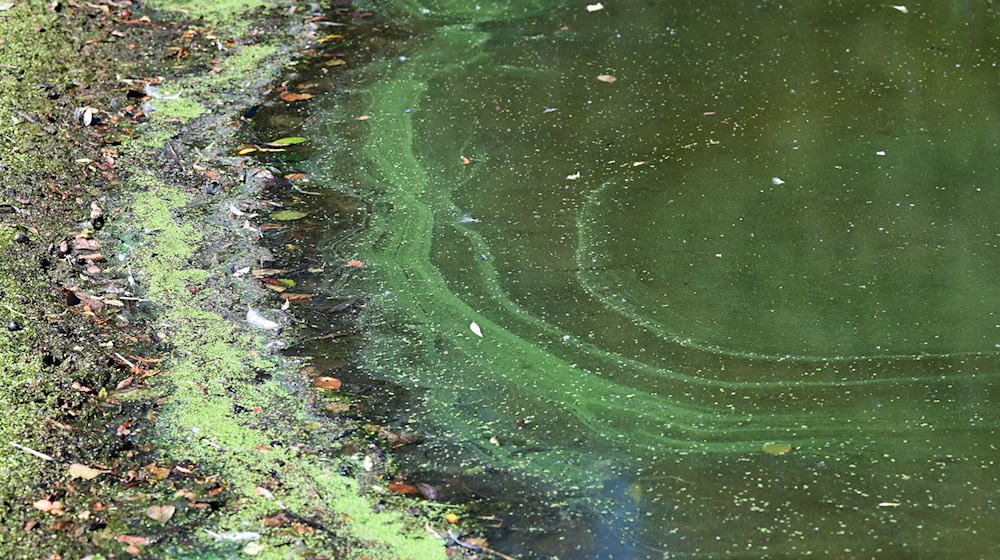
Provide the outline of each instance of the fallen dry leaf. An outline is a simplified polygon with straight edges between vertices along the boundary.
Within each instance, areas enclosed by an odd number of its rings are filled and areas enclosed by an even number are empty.
[[[393,491],[398,493],[405,494],[415,494],[419,493],[419,489],[415,486],[403,483],[396,482],[388,483],[388,488]]]
[[[168,522],[173,516],[176,510],[175,505],[154,505],[148,507],[145,511],[146,516],[155,521],[162,523]]]
[[[597,80],[607,83],[613,83],[617,80],[616,76],[604,74],[606,75],[601,75],[597,76]]]
[[[83,239],[79,238],[73,240],[73,248],[79,251],[83,250],[88,251],[95,251],[101,249],[101,244],[97,240],[91,239]]]
[[[346,412],[350,410],[350,406],[348,403],[338,402],[330,402],[325,404],[326,410],[332,413],[341,413]]]
[[[79,463],[74,463],[68,466],[69,473],[72,478],[81,478],[87,480],[93,479],[102,474],[109,472],[110,471],[95,469]]]
[[[292,102],[309,99],[313,97],[313,94],[301,93],[286,92],[280,93],[280,97],[284,100],[288,102]]]
[[[342,383],[339,379],[332,377],[321,376],[316,378],[314,382],[314,386],[318,388],[336,390],[341,388]]]
[[[64,513],[62,501],[51,501],[47,499],[42,499],[33,503],[33,507],[43,512],[49,513],[56,516],[61,515]]]

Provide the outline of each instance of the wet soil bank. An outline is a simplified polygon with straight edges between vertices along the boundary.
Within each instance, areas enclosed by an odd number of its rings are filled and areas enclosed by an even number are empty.
[[[294,113],[314,95],[307,82],[295,81],[297,65],[331,68],[367,17],[346,5],[329,8],[296,2],[246,0],[242,2],[22,0],[0,6],[0,324],[0,407],[0,555],[9,558],[435,558],[472,553],[476,542],[454,540],[466,517],[461,508],[405,495],[392,477],[389,449],[406,438],[349,413],[351,397],[337,397],[341,380],[275,354],[302,335],[287,308],[299,301],[292,276],[274,271],[274,257],[260,242],[294,217],[284,205],[299,187],[278,168],[295,156]],[[256,125],[257,114],[275,116]]]

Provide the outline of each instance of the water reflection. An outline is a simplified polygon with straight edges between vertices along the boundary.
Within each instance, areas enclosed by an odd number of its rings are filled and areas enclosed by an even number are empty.
[[[369,230],[355,239],[369,273],[354,289],[369,295],[367,368],[427,393],[415,420],[442,433],[411,465],[478,476],[484,465],[529,482],[550,511],[570,508],[591,521],[584,548],[574,549],[511,532],[503,546],[522,556],[580,555],[594,558],[731,557],[917,557],[947,552],[979,558],[992,549],[997,524],[993,500],[1000,301],[989,290],[1000,269],[993,207],[997,205],[996,16],[988,4],[894,7],[862,2],[737,3],[623,2],[590,13],[580,5],[513,2],[477,8],[441,0],[424,6],[398,1],[395,13],[422,31],[397,47],[400,54],[358,71],[359,92],[322,121],[333,145],[346,135],[364,134],[364,147],[317,159],[314,175],[353,176],[374,207]]]

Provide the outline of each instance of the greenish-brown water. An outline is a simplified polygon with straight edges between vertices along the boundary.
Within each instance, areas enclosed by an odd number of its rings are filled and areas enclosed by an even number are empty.
[[[404,458],[411,468],[496,481],[495,497],[508,486],[566,517],[502,533],[504,549],[523,557],[597,558],[730,557],[990,557],[995,547],[1000,300],[992,292],[1000,270],[998,155],[999,18],[987,2],[895,6],[861,2],[614,2],[590,12],[585,3],[515,1],[480,5],[441,1],[377,6],[412,34],[389,45],[384,57],[351,72],[352,90],[336,99],[307,134],[329,145],[309,163],[311,175],[370,201],[366,228],[345,242],[341,232],[327,240],[331,254],[356,256],[365,268],[339,279],[335,290],[365,296],[367,346],[356,359],[370,372],[421,396],[406,415],[415,428],[433,436]]]

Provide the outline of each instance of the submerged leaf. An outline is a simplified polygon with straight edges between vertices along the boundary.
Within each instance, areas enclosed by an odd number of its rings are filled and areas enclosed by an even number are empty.
[[[313,94],[301,93],[286,92],[280,93],[280,97],[284,100],[288,102],[292,102],[309,99],[313,97]]]
[[[419,493],[419,489],[415,486],[407,484],[396,482],[392,482],[388,484],[388,488],[393,491],[398,493],[405,494],[415,494]]]
[[[308,215],[310,213],[306,212],[289,210],[282,210],[271,214],[270,217],[275,220],[282,221],[291,221],[300,219]]]
[[[307,142],[309,138],[301,137],[284,137],[270,142],[266,145],[273,146],[285,146],[290,145],[301,144]]]
[[[600,81],[608,83],[613,83],[617,80],[616,76],[604,74],[606,75],[600,75],[596,77]]]
[[[773,443],[767,443],[762,446],[762,450],[766,453],[773,455],[782,455],[788,453],[792,448],[791,444]]]
[[[323,389],[337,390],[342,386],[342,382],[338,378],[324,376],[320,376],[315,379],[314,384],[315,387]]]

